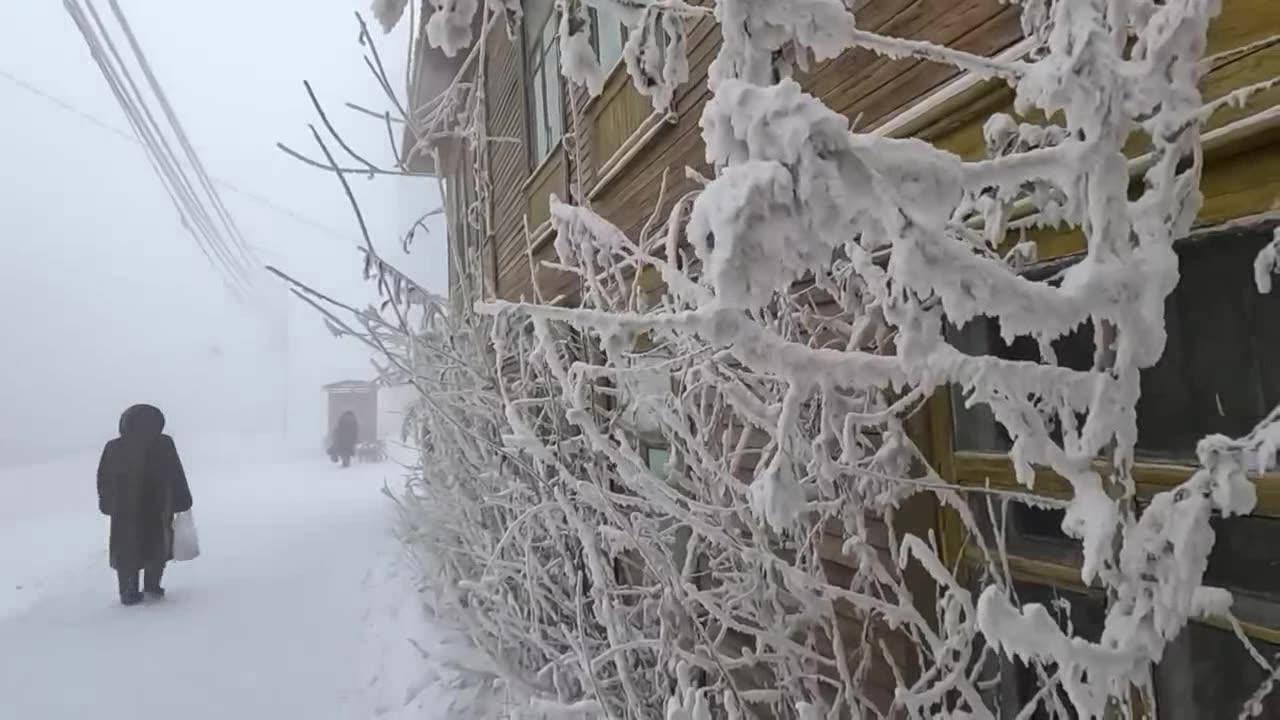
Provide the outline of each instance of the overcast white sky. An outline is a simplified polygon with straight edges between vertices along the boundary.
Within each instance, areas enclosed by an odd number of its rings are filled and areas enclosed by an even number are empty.
[[[325,426],[321,383],[350,376],[369,376],[368,353],[352,342],[332,339],[309,308],[290,300],[288,358],[271,352],[263,313],[234,304],[179,219],[140,148],[29,92],[1,75],[8,73],[118,128],[128,125],[72,22],[58,0],[3,0],[0,7],[0,254],[0,465],[38,460],[94,446],[113,436],[118,414],[132,402],[153,402],[166,411],[174,437],[279,428],[286,372],[294,439],[317,446]],[[369,0],[119,0],[209,173],[349,236],[350,240],[315,230],[236,193],[223,191],[224,199],[261,258],[357,306],[373,300],[372,289],[361,279],[355,222],[335,178],[285,156],[274,147],[277,141],[311,151],[308,123],[314,119],[301,82],[309,79],[352,145],[385,162],[392,156],[383,126],[340,108],[345,100],[380,108],[386,105],[361,56],[354,11],[366,12]],[[409,257],[399,254],[395,237],[413,218],[438,204],[434,183],[418,180],[354,178],[355,187],[383,251],[424,284],[442,292],[446,283],[443,229],[417,244]],[[403,27],[379,45],[401,78],[408,27]]]

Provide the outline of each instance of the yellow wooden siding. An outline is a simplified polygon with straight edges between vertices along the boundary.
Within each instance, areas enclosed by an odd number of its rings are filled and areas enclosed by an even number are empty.
[[[1280,209],[1280,128],[1242,139],[1208,144],[1201,189],[1205,199],[1197,222],[1211,224]],[[985,92],[973,100],[964,111],[948,113],[914,134],[971,161],[986,157],[982,129],[987,119],[996,112],[1012,113],[1014,93],[1004,84],[986,83]],[[1221,14],[1211,23],[1208,42],[1210,55],[1248,46],[1280,33],[1280,2],[1251,0],[1224,0]],[[1280,43],[1213,63],[1200,86],[1206,103],[1218,99],[1237,89],[1280,76]],[[1280,104],[1280,88],[1253,95],[1243,107],[1231,107],[1218,111],[1204,127],[1207,134]],[[1037,243],[1040,257],[1046,259],[1083,251],[1084,235],[1074,230],[1034,230],[1027,235]],[[1136,157],[1148,149],[1145,140],[1136,136],[1127,151]]]
[[[1218,130],[1248,117],[1274,109],[1280,101],[1280,90],[1255,95],[1245,107],[1220,110],[1206,125],[1205,168],[1200,185],[1204,200],[1197,222],[1204,227],[1280,209],[1280,125],[1273,123],[1256,131],[1225,138]],[[947,390],[937,392],[928,405],[929,432],[922,437],[934,467],[944,479],[964,485],[1028,492],[1017,483],[1007,455],[954,451],[952,401]],[[1013,94],[1006,87],[986,82],[966,112],[941,117],[914,134],[969,159],[984,157],[982,125],[993,112],[1010,112]],[[1209,29],[1208,55],[1218,54],[1257,43],[1280,33],[1280,4],[1271,0],[1224,0],[1222,12]],[[1280,46],[1270,45],[1212,62],[1200,86],[1206,102],[1239,88],[1280,76]],[[1010,558],[1011,571],[1021,580],[1064,587],[1080,586],[1078,567],[1022,557]],[[1188,479],[1193,469],[1188,466],[1140,462],[1133,470],[1139,499],[1147,499]],[[954,511],[940,510],[938,528],[946,562],[954,564],[972,552],[972,543]],[[1068,232],[1037,231],[1031,234],[1043,259],[1083,251],[1083,236],[1076,230]],[[1259,504],[1255,514],[1280,519],[1280,474],[1269,474],[1257,480]],[[1052,497],[1070,498],[1070,489],[1065,480],[1046,468],[1037,468],[1034,492]],[[1245,626],[1247,634],[1274,642],[1280,629]],[[1132,155],[1143,153],[1145,144],[1138,138],[1128,148]]]
[[[1221,11],[1211,24],[1208,33],[1206,55],[1213,56],[1228,50],[1241,47],[1264,40],[1275,35],[1280,29],[1280,4],[1272,0],[1222,0]]]
[[[678,117],[677,123],[661,127],[651,141],[636,154],[594,199],[593,208],[614,223],[630,236],[637,239],[641,229],[654,215],[663,218],[679,196],[694,186],[683,174],[684,166],[703,167],[705,151],[698,122],[709,95],[706,86],[707,71],[721,43],[718,26],[706,20],[694,23],[689,32],[690,79],[675,95],[673,109]],[[659,203],[664,173],[668,176],[667,190],[660,208]],[[596,155],[598,167],[611,159],[602,153]],[[651,111],[651,104],[645,98],[645,118]]]
[[[663,128],[594,196],[591,207],[635,239],[654,215],[662,219],[680,195],[696,186],[683,176],[687,165],[708,172],[698,119],[709,96],[706,85],[707,70],[720,45],[719,28],[705,20],[690,28],[690,81],[677,92],[674,105],[679,121]],[[863,128],[873,127],[907,110],[959,75],[950,67],[914,60],[889,60],[868,51],[853,50],[796,76],[804,87]],[[510,157],[503,158],[510,177],[521,177],[518,186],[506,181],[494,194],[502,206],[497,213],[499,294],[509,298],[532,298],[531,268],[547,301],[563,294],[572,300],[578,283],[573,275],[538,265],[555,259],[549,237],[536,238],[531,266],[525,220],[532,231],[546,218],[545,198],[554,188],[565,188],[576,173],[569,157],[561,156],[528,182],[528,166],[515,173]],[[899,37],[930,40],[984,55],[994,55],[1021,39],[1016,8],[996,0],[867,0],[855,6],[860,27]],[[1280,132],[1264,132],[1226,147],[1210,145],[1202,186],[1205,197],[1200,222],[1215,223],[1280,207]],[[614,73],[601,97],[589,102],[577,94],[587,137],[581,156],[589,191],[603,168],[651,114],[651,107],[623,73]],[[992,113],[1010,111],[1014,94],[1001,82],[980,83],[930,117],[913,124],[913,134],[971,160],[985,156],[982,127]],[[1005,459],[952,453],[950,402],[943,392],[929,406],[925,446],[942,477],[975,482],[980,475],[1001,482],[1010,477]],[[1212,25],[1208,44],[1211,55],[1256,42],[1280,32],[1280,3],[1273,0],[1224,0],[1222,14]],[[1280,74],[1280,49],[1272,45],[1213,63],[1201,87],[1209,101],[1250,83]],[[964,538],[952,515],[940,509],[928,509],[920,517],[937,516],[944,552],[954,561]],[[1280,90],[1257,95],[1246,108],[1225,110],[1209,122],[1209,131],[1276,104]],[[1044,258],[1081,250],[1079,233],[1036,233]],[[1049,493],[1059,489],[1048,474],[1040,485]],[[1147,482],[1142,492],[1149,494],[1164,485]],[[516,93],[517,106],[523,111],[523,96]],[[507,72],[518,65],[506,63]]]
[[[591,150],[597,171],[609,161],[633,133],[638,130],[653,111],[650,100],[636,90],[629,76],[624,72],[618,72],[610,80],[609,86],[596,101],[596,109],[591,118]]]
[[[866,50],[856,49],[845,53],[854,64],[839,68],[839,82],[828,91],[820,81],[823,70],[811,81],[802,83],[830,107],[853,120],[858,128],[865,128],[905,108],[961,73],[947,66],[915,59],[892,60]],[[981,55],[991,55],[1019,40],[1021,32],[1015,7],[993,0],[934,0],[911,3],[877,30],[885,35],[930,41]]]
[[[563,149],[557,149],[538,169],[525,190],[526,210],[530,229],[538,229],[550,220],[549,201],[553,194],[558,196],[562,201],[566,199],[567,175],[567,166]]]
[[[524,189],[529,176],[529,160],[526,143],[524,84],[522,80],[523,64],[516,45],[503,31],[489,34],[486,73],[486,91],[488,130],[490,136],[502,139],[489,145],[489,157],[493,215],[492,240],[495,244],[496,264],[496,292],[502,296],[504,289],[503,269],[510,263],[510,252],[522,246],[524,237],[523,224],[527,206]]]

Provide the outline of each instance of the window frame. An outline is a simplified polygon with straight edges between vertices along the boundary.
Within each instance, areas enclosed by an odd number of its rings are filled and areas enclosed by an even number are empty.
[[[548,9],[543,25],[537,30],[536,40],[531,41],[531,18],[541,14],[537,7],[526,11],[521,18],[520,47],[525,79],[524,96],[524,114],[527,156],[531,177],[539,175],[542,168],[547,165],[561,147],[565,133],[564,83],[560,81],[559,30],[558,14],[553,0],[542,0],[530,4],[536,5],[544,3]],[[547,98],[552,89],[556,95],[554,108]],[[553,59],[554,67],[548,72],[548,62]]]
[[[624,61],[625,49],[627,41],[627,31],[626,27],[616,13],[608,13],[616,24],[615,31],[615,39],[617,43],[617,55],[611,60],[607,60],[602,54],[604,49],[602,42],[604,35],[600,8],[590,7],[589,12],[591,23],[591,43],[601,67],[606,77],[610,77]]]
[[[1003,717],[1008,711],[1021,708],[1026,699],[1018,697],[1018,688],[1023,677],[1020,671],[1030,667],[1022,658],[1016,658],[1004,653],[998,653],[987,662],[994,661],[997,672],[996,681],[984,695],[984,700],[993,701],[998,715]],[[1072,611],[1082,606],[1075,604],[1082,600],[1091,603],[1096,603],[1095,608],[1102,611],[1105,619],[1106,597],[1098,588],[1072,587],[1052,584],[1030,579],[1013,578],[1014,591],[1024,598],[1038,589],[1046,591],[1056,598],[1066,594],[1078,596],[1070,599]],[[1057,625],[1059,614],[1052,608],[1047,608]],[[1025,601],[1043,603],[1043,599],[1032,597]],[[1060,684],[1057,692],[1064,692]],[[1099,634],[1103,628],[1096,628]],[[1037,712],[1033,717],[1041,717]],[[1012,699],[1012,708],[1008,703]]]
[[[666,475],[670,467],[671,455],[669,447],[655,443],[646,442],[642,442],[645,463],[649,471],[660,477]],[[660,467],[655,467],[654,460],[655,453],[663,456]]]
[[[944,479],[963,488],[992,488],[1057,499],[1071,498],[1069,482],[1049,468],[1036,466],[1035,487],[1030,489],[1018,483],[1008,454],[956,449],[956,421],[952,388],[948,386],[936,391],[926,407],[928,431],[923,443],[935,468]],[[1089,590],[1081,580],[1079,564],[1019,555],[1009,551],[1009,569],[1012,579],[1074,591]],[[1197,469],[1190,461],[1139,459],[1132,464],[1137,501],[1143,505],[1158,493],[1168,491],[1186,482]],[[971,534],[952,509],[939,508],[937,518],[945,560],[968,573],[982,567],[982,558],[972,543]],[[1227,223],[1197,230],[1181,242],[1213,243],[1228,242],[1239,233],[1270,233],[1280,226],[1280,219],[1266,218],[1246,225]],[[1280,472],[1252,475],[1257,491],[1257,504],[1250,516],[1280,521]],[[1248,638],[1280,645],[1280,629],[1239,620],[1241,629]],[[1228,621],[1214,617],[1190,621],[1233,633]],[[1047,259],[1040,265],[1061,264],[1075,260],[1073,254]],[[1092,464],[1097,471],[1104,472],[1109,468],[1105,460],[1099,459]]]
[[[1036,488],[1032,492],[1017,483],[1007,453],[956,449],[956,420],[952,387],[938,391],[932,400],[931,419],[935,459],[944,457],[953,480],[962,485],[980,487],[990,482],[993,487],[1029,492],[1059,499],[1071,497],[1070,487],[1066,480],[1049,468],[1036,466]],[[1197,468],[1190,459],[1154,459],[1140,456],[1134,462],[1133,471],[1138,500],[1148,500],[1157,493],[1169,490],[1187,481]],[[1226,224],[1203,229],[1181,242],[1212,243],[1229,242],[1240,233],[1257,234],[1269,233],[1280,226],[1280,220],[1263,220],[1243,226]],[[1273,471],[1254,477],[1258,493],[1258,502],[1253,515],[1280,519],[1280,472]],[[1041,266],[1062,267],[1074,261],[1076,254],[1044,261]],[[1096,470],[1105,470],[1109,465],[1099,458],[1093,464]]]
[[[1196,441],[1215,432],[1238,438],[1253,429],[1280,401],[1279,379],[1266,358],[1278,339],[1274,331],[1263,332],[1259,326],[1273,327],[1264,319],[1280,311],[1276,297],[1258,293],[1252,284],[1252,258],[1269,243],[1279,218],[1258,218],[1252,223],[1204,228],[1174,243],[1184,275],[1164,305],[1169,338],[1160,364],[1142,371],[1143,400],[1139,403],[1139,435],[1135,461],[1140,465],[1176,467],[1194,465]],[[1009,439],[984,405],[962,411],[959,393],[952,387],[953,441],[961,453],[999,457],[1008,452]],[[963,352],[1034,361],[1040,356],[1031,337],[1022,336],[1006,341],[1000,333],[998,321],[980,317],[958,328],[948,325],[948,340]],[[1084,325],[1053,342],[1061,366],[1085,371],[1092,365],[1094,347],[1092,326]],[[1050,281],[1080,261],[1082,254],[1073,253],[1030,266],[1020,276],[1033,282]],[[1203,406],[1207,397],[1216,397],[1223,421],[1162,423],[1161,417],[1205,418],[1214,414],[1213,408]],[[1230,352],[1220,349],[1223,343],[1238,343],[1244,364],[1231,373]],[[1234,317],[1234,323],[1218,323],[1216,317]],[[1186,272],[1191,267],[1204,272]]]

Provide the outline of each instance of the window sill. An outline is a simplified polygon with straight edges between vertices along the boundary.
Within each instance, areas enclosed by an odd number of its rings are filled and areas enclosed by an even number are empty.
[[[551,149],[547,156],[538,163],[532,170],[529,175],[521,186],[521,192],[527,196],[528,191],[538,182],[546,177],[545,176],[555,164],[563,159],[563,136]]]
[[[529,248],[529,252],[535,256],[551,242],[555,235],[555,230],[552,221],[548,219],[535,228],[530,233]]]
[[[595,200],[626,168],[635,157],[655,140],[663,129],[671,126],[678,122],[679,116],[675,113],[654,111],[641,124],[622,144],[607,161],[598,166],[599,177],[588,194],[589,199]]]
[[[588,96],[588,100],[580,109],[583,114],[589,114],[594,111],[597,105],[610,101],[623,89],[629,80],[626,70],[624,59],[620,57],[612,69],[608,71],[600,94],[593,96]]]
[[[911,137],[958,110],[973,105],[988,94],[1009,86],[1002,82],[985,80],[972,73],[966,72],[954,80],[922,98],[868,130],[871,135],[898,138]],[[993,60],[999,62],[1011,62],[1023,58],[1034,46],[1034,41],[1024,38],[993,56]]]
[[[1009,457],[1005,454],[958,451],[954,453],[954,470],[957,484],[973,487],[989,484],[995,488],[1063,499],[1071,498],[1073,493],[1068,482],[1051,469],[1036,466],[1035,488],[1027,488],[1018,484]],[[1133,472],[1140,499],[1148,499],[1160,492],[1170,490],[1187,481],[1197,468],[1191,465],[1138,461],[1134,465]],[[1250,474],[1257,489],[1258,499],[1253,515],[1280,518],[1280,473],[1268,473],[1260,476]],[[1108,466],[1106,462],[1098,460],[1093,463],[1094,471],[1105,472]]]
[[[1205,133],[1200,137],[1205,167],[1229,157],[1249,151],[1266,143],[1273,133],[1280,129],[1280,113],[1274,106],[1257,112]],[[1033,204],[1025,199],[1013,204],[1008,230],[1011,234],[1019,230],[1034,228],[1041,219]],[[1136,179],[1149,169],[1155,161],[1155,155],[1148,153],[1127,160],[1131,179]],[[1076,235],[1073,242],[1069,242],[1057,249],[1056,255],[1065,255],[1083,251],[1083,236]],[[972,228],[981,229],[984,225],[980,218],[969,223]]]
[[[1098,591],[1102,586],[1096,582],[1087,586],[1081,580],[1079,567],[1009,555],[1008,560],[1009,571],[1015,580],[1085,593]],[[1280,630],[1255,623],[1237,620],[1242,631],[1251,638],[1274,644],[1280,644]],[[1190,622],[1196,622],[1229,632],[1234,632],[1231,621],[1220,616],[1192,617]],[[964,553],[965,564],[971,568],[981,568],[985,562],[976,547],[967,547]]]
[[[519,275],[529,278],[531,291],[540,271],[545,269],[537,257],[553,240],[556,234],[552,221],[548,219],[535,228],[526,232],[524,236],[525,250],[521,253],[525,259],[520,263],[525,268]],[[563,299],[563,295],[555,298],[544,298],[540,302],[552,305],[559,305]]]

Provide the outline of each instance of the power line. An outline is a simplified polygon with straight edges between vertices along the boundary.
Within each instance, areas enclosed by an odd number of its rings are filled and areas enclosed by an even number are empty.
[[[250,269],[256,264],[232,220],[223,213],[216,193],[201,174],[200,164],[183,140],[181,127],[164,106],[166,123],[160,121],[152,107],[161,93],[153,77],[146,73],[147,86],[136,81],[129,64],[92,0],[63,0],[63,6],[77,27],[105,81],[146,152],[148,160],[178,213],[182,224],[213,267],[219,271],[228,290],[236,299],[243,302],[252,284]],[[133,54],[133,62],[146,72],[146,61],[125,27]],[[108,0],[120,26],[126,25],[122,12],[114,0]],[[174,150],[174,139],[186,153],[186,160]]]
[[[140,147],[142,143],[137,137],[107,122],[63,99],[50,93],[0,67],[0,76],[16,86],[93,126],[112,134]],[[213,181],[219,185],[274,212],[287,217],[298,223],[320,231],[345,241],[351,241],[355,238],[272,200],[260,194],[243,188],[224,178],[212,176]]]

